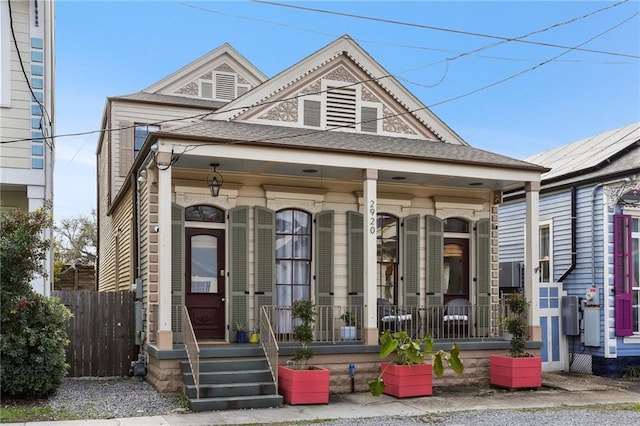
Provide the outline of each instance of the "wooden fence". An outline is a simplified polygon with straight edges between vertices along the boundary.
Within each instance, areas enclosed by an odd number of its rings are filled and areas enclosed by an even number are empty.
[[[81,291],[54,291],[52,295],[59,298],[74,313],[68,328],[69,345],[67,349],[67,361],[69,365],[68,376],[74,377],[93,376],[103,377],[114,376],[128,376],[131,366],[131,362],[137,360],[137,351],[135,343],[135,294],[129,291],[113,292]]]

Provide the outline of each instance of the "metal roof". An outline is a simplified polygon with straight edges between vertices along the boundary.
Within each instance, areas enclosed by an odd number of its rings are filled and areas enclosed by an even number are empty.
[[[582,171],[586,172],[603,165],[608,165],[619,153],[632,145],[640,142],[640,121],[617,129],[612,130],[587,138],[550,150],[527,157],[523,160],[552,169],[542,175],[542,182],[552,180],[569,175],[576,175]],[[637,160],[634,167],[639,167]]]

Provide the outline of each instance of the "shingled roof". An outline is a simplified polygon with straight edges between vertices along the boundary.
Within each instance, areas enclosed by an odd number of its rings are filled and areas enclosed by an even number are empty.
[[[419,159],[478,165],[489,165],[501,168],[546,171],[545,167],[468,146],[445,143],[440,141],[417,139],[333,130],[318,130],[217,120],[203,120],[195,124],[156,133],[157,137],[168,137],[176,139],[222,141],[252,145],[289,147],[301,149],[356,153],[364,155],[375,155],[411,159]]]

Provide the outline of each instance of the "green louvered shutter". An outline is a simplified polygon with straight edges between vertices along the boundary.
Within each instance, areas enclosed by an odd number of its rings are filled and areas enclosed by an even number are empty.
[[[359,307],[364,305],[364,260],[363,223],[364,219],[362,214],[358,212],[350,211],[347,214],[347,242],[348,256],[347,260],[348,264],[348,303],[350,306]]]
[[[426,265],[427,285],[426,306],[435,306],[442,305],[443,301],[442,294],[443,247],[443,224],[442,220],[434,216],[426,215]]]
[[[273,298],[275,282],[275,212],[267,208],[256,206],[254,209],[254,259],[255,269],[254,273],[255,277],[255,307],[258,314],[261,306],[274,304]]]
[[[315,218],[315,253],[314,257],[315,261],[315,304],[321,306],[330,306],[322,309],[322,315],[316,323],[317,330],[324,339],[330,338],[333,330],[333,313],[334,277],[334,211],[325,211],[317,214]]]
[[[476,229],[476,249],[477,257],[476,261],[477,269],[476,273],[477,289],[477,296],[476,319],[478,337],[488,336],[490,324],[490,310],[491,290],[490,286],[491,276],[491,266],[490,219],[484,219],[477,222]]]
[[[184,296],[184,276],[185,278],[184,263],[185,254],[184,209],[182,206],[173,203],[171,207],[172,219],[171,237],[172,243],[172,261],[171,284],[171,309],[173,337],[175,343],[183,343],[182,326],[182,313]]]
[[[420,302],[419,279],[420,229],[420,215],[412,215],[407,217],[403,221],[403,305],[407,307],[418,307]]]
[[[229,272],[228,276],[231,295],[231,299],[229,304],[231,311],[230,341],[235,341],[235,332],[234,325],[239,322],[247,325],[249,294],[248,288],[249,274],[249,225],[249,206],[241,206],[229,210],[228,215],[229,228],[231,235],[229,239],[229,251],[230,255],[229,264]]]

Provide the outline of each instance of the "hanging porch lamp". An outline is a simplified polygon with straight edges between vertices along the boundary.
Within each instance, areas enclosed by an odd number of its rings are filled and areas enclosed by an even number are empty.
[[[220,173],[215,170],[219,165],[219,163],[211,163],[210,165],[213,169],[207,180],[210,191],[212,197],[218,197],[221,188],[223,184],[223,178]]]

